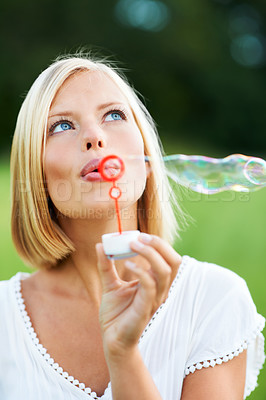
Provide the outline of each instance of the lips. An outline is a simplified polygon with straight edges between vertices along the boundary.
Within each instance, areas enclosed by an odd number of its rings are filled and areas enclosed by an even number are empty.
[[[98,167],[101,160],[100,158],[95,158],[97,159],[93,159],[86,164],[81,171],[81,176],[83,177],[89,173],[97,169],[98,171]]]
[[[104,181],[104,180],[98,170],[100,162],[101,162],[102,158],[95,158],[97,159],[93,159],[86,164],[81,171],[80,175],[83,180],[90,181]],[[121,168],[120,167],[114,160],[110,159],[104,165],[105,174],[111,178],[113,177],[115,178],[119,173]]]
[[[82,169],[80,174],[81,178],[87,181],[103,181],[103,180],[99,172],[98,171],[98,167],[101,160],[101,158],[95,158],[97,159],[93,159],[86,164]]]

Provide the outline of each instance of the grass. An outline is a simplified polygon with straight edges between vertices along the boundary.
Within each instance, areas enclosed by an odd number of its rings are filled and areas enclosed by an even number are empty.
[[[181,190],[180,201],[183,207],[194,219],[187,229],[181,232],[181,240],[175,241],[175,249],[182,255],[187,254],[197,259],[215,263],[233,270],[245,279],[247,283],[259,313],[266,316],[266,298],[265,294],[266,272],[266,247],[265,243],[266,233],[266,214],[265,210],[266,198],[266,188],[258,191],[246,194],[231,192],[225,192],[215,195],[208,196]],[[11,240],[10,225],[9,168],[7,162],[1,162],[0,167],[0,188],[1,192],[0,201],[1,223],[0,228],[0,248],[2,260],[0,272],[0,280],[8,279],[18,271],[31,271],[28,267],[22,263],[15,251]],[[249,400],[264,400],[266,395],[266,369],[259,375],[259,387],[250,395]]]

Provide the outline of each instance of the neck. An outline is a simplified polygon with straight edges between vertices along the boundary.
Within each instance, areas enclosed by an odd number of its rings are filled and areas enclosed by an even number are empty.
[[[61,262],[60,266],[56,269],[47,271],[47,273],[57,287],[60,286],[66,293],[88,299],[99,305],[101,297],[101,284],[97,266],[97,259],[95,247],[96,243],[102,242],[101,237],[104,233],[118,232],[118,225],[116,215],[106,218],[76,219],[59,216],[59,224],[63,230],[73,243],[76,250],[69,258]],[[127,209],[122,210],[121,215],[122,231],[132,230],[136,230],[138,226],[137,219],[137,208],[135,204]],[[130,272],[124,268],[124,259],[115,261],[116,268],[121,279],[127,280],[131,280]],[[140,256],[136,256],[133,261],[137,261]]]

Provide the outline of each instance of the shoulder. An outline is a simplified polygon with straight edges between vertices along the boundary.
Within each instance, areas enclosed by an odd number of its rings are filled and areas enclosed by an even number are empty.
[[[252,300],[245,280],[237,274],[229,269],[209,262],[201,261],[189,256],[184,256],[184,283],[191,297],[198,300],[197,302],[208,309],[216,304],[224,301],[226,297],[230,297],[233,293],[235,297],[241,296],[239,297],[246,298],[249,302]]]
[[[8,337],[8,333],[10,330],[10,323],[12,326],[12,322],[14,318],[15,310],[15,283],[17,280],[19,275],[17,274],[8,280],[0,281],[0,321],[4,321],[4,323],[0,323],[0,343],[1,355],[3,350],[6,345],[6,341]]]
[[[16,282],[20,280],[20,278],[25,274],[22,272],[18,272],[10,278],[5,280],[0,280],[0,295]]]
[[[8,280],[6,280],[0,281],[0,303],[5,300],[10,287],[12,281],[14,280],[15,276]]]
[[[19,315],[20,315],[18,306],[21,301],[19,296],[20,290],[20,283],[23,278],[29,275],[28,273],[18,272],[14,276],[7,280],[0,281],[0,347],[3,348],[4,344],[3,338],[13,337],[9,332],[15,332],[18,328],[18,324],[20,320]],[[1,323],[2,320],[6,323]]]
[[[12,292],[12,288],[18,278],[19,274],[18,273],[11,278],[7,280],[4,280],[0,281],[0,312],[1,314],[3,313],[5,304],[11,303],[10,302],[10,297]]]
[[[0,309],[1,317],[3,317],[3,313],[5,312],[9,312],[14,304],[15,296],[16,291],[19,289],[20,281],[20,279],[25,277],[30,274],[19,272],[10,278],[11,279],[0,281]]]
[[[264,318],[259,315],[246,283],[244,279],[232,271],[224,267],[211,263],[199,261],[189,256],[185,256],[184,261],[185,265],[181,281],[183,285],[179,300],[181,300],[186,311],[186,315],[190,315],[191,326],[190,327],[193,332],[202,334],[202,340],[205,340],[211,336],[230,335],[238,331],[239,337],[235,336],[237,340],[241,341],[243,335],[251,335],[250,329],[251,325],[255,331],[264,324]]]
[[[188,279],[195,281],[195,285],[199,285],[203,283],[207,284],[209,288],[214,285],[226,290],[229,290],[236,286],[241,287],[246,286],[245,280],[237,274],[231,270],[225,267],[218,265],[214,263],[204,261],[200,261],[192,257],[185,255],[183,258],[185,266],[184,270],[187,269]]]

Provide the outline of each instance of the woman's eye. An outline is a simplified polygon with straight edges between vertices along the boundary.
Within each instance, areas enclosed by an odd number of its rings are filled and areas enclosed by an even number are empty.
[[[59,123],[52,131],[53,133],[57,133],[63,131],[69,130],[72,129],[72,125],[71,127],[70,123],[66,122],[61,122],[63,123]]]
[[[109,122],[108,121],[120,120],[124,119],[121,114],[120,112],[115,111],[110,113],[106,116],[105,121]]]

